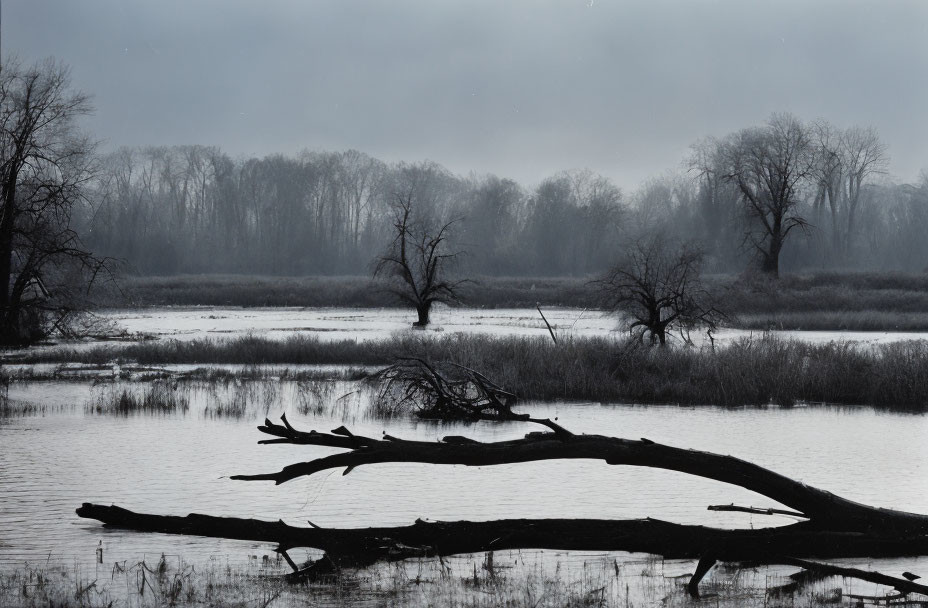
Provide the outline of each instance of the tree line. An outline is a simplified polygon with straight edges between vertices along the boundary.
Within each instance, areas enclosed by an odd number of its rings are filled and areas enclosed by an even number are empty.
[[[812,269],[887,269],[922,272],[928,265],[928,243],[920,236],[928,231],[928,174],[914,184],[894,183],[886,173],[888,153],[873,128],[840,128],[821,121],[806,124],[791,115],[775,115],[764,125],[697,142],[678,169],[649,180],[628,195],[607,178],[586,170],[563,171],[530,188],[498,175],[455,175],[435,162],[389,164],[355,150],[235,159],[216,147],[196,146],[125,148],[104,156],[90,195],[93,203],[81,220],[86,244],[98,253],[127,261],[130,271],[141,274],[207,273],[308,274],[365,274],[393,237],[394,204],[400,196],[410,204],[419,220],[439,226],[456,219],[448,247],[467,254],[458,262],[468,273],[507,276],[597,275],[608,268],[631,241],[656,232],[697,245],[704,253],[708,272],[740,272],[751,267],[771,273]]]
[[[30,342],[56,326],[64,332],[95,279],[108,275],[117,261],[136,274],[245,273],[280,275],[369,274],[397,245],[397,205],[408,209],[404,226],[418,230],[420,245],[440,231],[443,256],[451,251],[461,273],[506,276],[600,276],[642,242],[687,243],[686,251],[698,252],[701,272],[738,272],[753,268],[775,277],[779,272],[821,268],[925,271],[928,260],[928,172],[913,184],[896,183],[887,174],[888,150],[874,129],[804,121],[787,114],[774,114],[762,125],[697,142],[678,169],[649,180],[628,195],[607,178],[584,169],[559,172],[530,188],[498,175],[455,175],[435,162],[387,163],[355,150],[235,159],[216,147],[196,146],[125,148],[104,155],[79,127],[79,119],[92,110],[88,96],[72,88],[67,67],[50,60],[27,67],[11,60],[0,66],[0,285],[0,342]]]
[[[452,246],[468,252],[464,263],[469,270],[488,275],[523,274],[557,275],[594,272],[608,263],[617,248],[626,210],[621,191],[607,179],[587,171],[565,172],[546,180],[531,193],[512,180],[493,176],[456,176],[435,162],[388,164],[357,151],[335,152],[306,152],[294,157],[278,155],[236,161],[216,147],[180,146],[120,150],[107,156],[93,195],[96,203],[84,229],[88,244],[98,251],[127,260],[132,270],[145,274],[224,272],[290,275],[307,274],[363,274],[370,271],[370,263],[393,238],[393,206],[399,196],[408,201],[418,219],[437,224],[458,218]]]

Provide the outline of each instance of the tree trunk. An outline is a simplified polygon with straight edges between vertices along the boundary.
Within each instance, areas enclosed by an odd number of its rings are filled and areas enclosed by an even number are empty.
[[[16,342],[17,311],[11,306],[10,291],[12,275],[12,247],[13,233],[16,211],[14,205],[15,187],[8,184],[4,188],[5,199],[3,205],[0,222],[0,316],[0,343],[9,344]]]
[[[417,304],[418,321],[414,322],[412,326],[424,328],[430,323],[430,315],[431,301],[428,302]]]
[[[782,244],[782,239],[778,234],[774,234],[771,238],[767,251],[763,252],[763,256],[761,270],[765,273],[772,275],[775,279],[779,277],[779,257]]]
[[[656,335],[658,342],[661,347],[666,346],[666,326],[659,326],[653,331]]]
[[[757,561],[775,563],[787,556],[801,556],[823,558],[913,556],[928,553],[928,540],[925,536],[885,538],[874,535],[858,535],[822,530],[806,522],[771,528],[731,530],[676,524],[654,519],[618,520],[564,519],[515,519],[488,521],[425,522],[418,519],[413,525],[394,527],[350,528],[294,527],[279,521],[274,522],[193,514],[183,517],[136,513],[120,507],[85,503],[75,511],[80,517],[98,520],[109,526],[152,532],[213,537],[276,543],[284,550],[297,547],[306,547],[324,550],[331,558],[352,562],[403,559],[414,556],[442,556],[503,550],[532,549],[645,552],[671,559],[694,559],[710,553],[718,561]]]

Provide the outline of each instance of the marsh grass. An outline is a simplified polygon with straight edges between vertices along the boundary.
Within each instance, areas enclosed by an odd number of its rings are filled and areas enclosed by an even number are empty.
[[[205,381],[200,379],[186,380],[125,381],[119,380],[98,381],[91,388],[91,393],[84,406],[86,412],[104,415],[161,414],[184,415],[190,412],[210,418],[259,419],[294,410],[302,415],[336,417],[348,422],[377,415],[370,410],[374,392],[374,386],[354,381],[311,380],[294,380],[275,377],[243,378],[228,374]]]
[[[272,379],[288,381],[324,382],[360,380],[367,378],[377,367],[337,364],[325,367],[297,364],[235,364],[211,363],[183,369],[167,364],[143,366],[120,359],[122,366],[115,359],[109,363],[104,364],[79,362],[37,364],[32,363],[18,364],[13,370],[8,366],[0,370],[0,387],[13,383],[36,382],[56,380],[72,381],[105,381],[120,380],[137,382],[163,380],[213,382],[227,382],[233,380],[263,380]],[[49,361],[59,360],[57,356],[44,358]],[[103,349],[102,353],[105,358],[109,353]]]
[[[97,414],[126,415],[139,413],[160,414],[187,413],[189,406],[189,396],[186,390],[182,390],[176,382],[157,380],[149,383],[132,385],[117,383],[98,384],[92,392],[91,398],[85,406],[85,411]]]
[[[741,328],[885,330],[928,331],[928,274],[823,272],[795,275],[784,275],[777,281],[759,276],[714,275],[707,277],[707,285],[731,317],[733,326]],[[367,277],[357,276],[330,277],[274,277],[239,275],[197,275],[168,277],[129,277],[124,284],[129,298],[110,300],[123,306],[207,305],[222,306],[391,307],[399,304]],[[463,287],[460,298],[463,305],[479,308],[532,307],[538,305],[596,308],[602,305],[602,297],[591,283],[591,277],[475,277]]]
[[[366,276],[310,277],[277,277],[246,275],[183,275],[170,277],[130,277],[124,280],[125,298],[111,300],[115,305],[130,306],[200,305],[258,307],[272,306],[327,307],[389,307],[398,305],[397,298]],[[538,303],[549,306],[595,306],[595,294],[587,287],[587,278],[550,278],[475,277],[461,289],[461,299],[468,306],[488,308],[513,307],[533,307]]]
[[[20,416],[35,416],[44,415],[57,408],[52,408],[46,404],[27,400],[9,399],[0,399],[0,418],[6,418]]]
[[[838,342],[816,344],[773,337],[743,338],[716,348],[647,348],[625,339],[610,337],[564,338],[556,345],[544,337],[500,337],[454,334],[433,337],[402,335],[377,343],[360,343],[348,340],[332,344],[301,335],[282,342],[253,337],[221,341],[171,342],[138,345],[126,350],[99,347],[81,354],[90,363],[134,356],[149,364],[158,362],[191,363],[202,357],[213,363],[254,363],[258,352],[274,363],[307,364],[386,365],[399,356],[414,356],[435,361],[448,361],[484,372],[495,382],[526,400],[555,400],[733,406],[810,403],[865,405],[900,411],[928,411],[928,342],[912,341],[866,346]],[[231,401],[224,411],[240,411],[241,404]],[[153,409],[157,409],[159,395],[152,395]],[[282,378],[264,376],[271,381]]]
[[[759,330],[850,331],[891,331],[914,332],[928,331],[928,312],[905,312],[877,310],[829,311],[813,311],[781,312],[738,314],[731,325],[738,328]]]
[[[0,606],[7,608],[23,607],[88,608],[203,606],[243,607],[269,606],[272,600],[287,592],[283,584],[273,576],[280,570],[274,561],[271,568],[264,563],[245,568],[222,567],[215,564],[187,565],[181,559],[162,557],[148,562],[144,559],[131,563],[126,561],[99,565],[93,569],[65,565],[51,561],[35,566],[27,563],[22,569],[0,573]]]
[[[281,409],[281,392],[280,383],[267,380],[242,380],[235,377],[224,382],[196,382],[191,385],[204,395],[202,399],[206,402],[204,412],[206,416],[211,417],[243,418],[247,416],[266,416],[274,409]]]
[[[710,289],[724,304],[734,327],[749,329],[895,331],[928,331],[928,274],[827,272],[799,275],[786,275],[775,281],[759,277],[737,278],[722,276],[709,278]]]
[[[854,582],[828,578],[789,594],[773,594],[773,588],[788,580],[783,573],[767,568],[715,567],[701,585],[703,600],[693,601],[682,590],[687,576],[667,571],[659,558],[630,555],[581,555],[532,551],[497,552],[489,570],[485,554],[465,555],[442,559],[415,559],[344,572],[333,580],[297,585],[286,584],[280,577],[287,567],[267,554],[237,568],[212,561],[204,564],[188,564],[178,557],[108,563],[90,569],[49,562],[0,573],[0,604],[6,608],[52,606],[63,608],[130,608],[203,606],[277,608],[312,605],[326,607],[385,606],[437,606],[483,608],[502,606],[518,608],[665,606],[669,608],[710,605],[717,607],[744,607],[858,605],[843,593],[856,590]],[[693,564],[677,564],[677,569],[688,566],[691,572]],[[867,588],[869,593],[886,593]]]

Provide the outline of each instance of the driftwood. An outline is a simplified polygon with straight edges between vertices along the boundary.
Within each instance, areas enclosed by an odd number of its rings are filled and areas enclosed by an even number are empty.
[[[399,357],[395,363],[378,372],[374,378],[381,383],[377,401],[381,407],[391,409],[412,408],[419,417],[446,420],[509,420],[527,420],[529,415],[517,414],[511,410],[517,400],[517,396],[501,387],[479,372],[457,364],[444,362],[434,363],[416,357]]]
[[[281,521],[274,522],[193,514],[185,517],[141,514],[118,507],[85,503],[76,511],[79,516],[98,520],[109,526],[152,532],[205,536],[276,543],[280,553],[299,546],[324,550],[328,560],[339,567],[364,565],[378,561],[532,548],[539,549],[642,552],[661,555],[669,559],[702,559],[709,551],[714,561],[746,561],[797,565],[803,568],[833,569],[834,574],[856,576],[836,567],[788,557],[795,554],[821,558],[860,556],[880,557],[924,554],[928,549],[928,537],[886,539],[864,534],[824,531],[804,523],[784,527],[753,530],[723,530],[700,526],[683,525],[657,520],[521,519],[480,522],[425,522],[419,519],[411,526],[371,528],[331,528],[290,526]],[[900,591],[928,593],[928,586],[891,577],[873,581],[896,586]]]
[[[530,433],[520,439],[496,442],[482,442],[460,437],[447,437],[441,442],[408,441],[389,436],[377,439],[352,434],[343,427],[328,433],[298,431],[282,416],[283,426],[267,421],[258,429],[277,438],[260,443],[289,443],[346,448],[350,451],[287,466],[275,473],[236,475],[231,479],[251,481],[268,480],[280,484],[296,478],[335,468],[345,467],[347,473],[355,467],[374,463],[405,462],[483,466],[555,459],[601,459],[609,464],[641,466],[672,470],[739,486],[767,497],[793,509],[803,516],[832,530],[861,531],[889,534],[928,534],[928,516],[874,507],[854,502],[794,480],[749,462],[730,456],[667,446],[644,438],[635,440],[597,435],[575,435],[550,420],[532,418],[527,420],[548,426],[553,432]]]
[[[644,438],[636,440],[590,435],[575,435],[550,420],[526,418],[547,427],[549,431],[530,433],[520,439],[497,442],[479,442],[465,437],[447,437],[441,442],[408,441],[385,435],[382,440],[355,435],[342,426],[329,433],[297,431],[283,416],[281,425],[266,420],[259,430],[274,437],[260,442],[267,444],[285,443],[345,448],[349,451],[285,467],[276,473],[232,476],[239,480],[270,480],[278,484],[321,471],[344,467],[346,474],[359,465],[389,462],[412,462],[477,466],[569,458],[599,459],[614,464],[654,467],[677,471],[736,485],[773,499],[793,510],[714,505],[710,509],[797,516],[805,520],[787,526],[749,530],[727,530],[675,524],[652,519],[619,521],[575,519],[503,520],[484,522],[421,522],[405,527],[352,529],[304,528],[273,522],[194,515],[179,517],[139,514],[119,508],[87,504],[78,509],[79,516],[97,519],[107,524],[140,530],[275,542],[281,552],[300,546],[322,549],[327,556],[310,569],[326,571],[378,561],[419,556],[437,556],[511,549],[559,549],[646,552],[670,558],[691,558],[700,560],[687,588],[697,596],[699,582],[718,560],[793,565],[804,569],[811,576],[853,576],[893,586],[902,593],[916,592],[928,595],[928,587],[908,580],[812,562],[805,558],[827,558],[912,556],[928,554],[928,516],[867,506],[804,484],[738,458],[663,445]]]

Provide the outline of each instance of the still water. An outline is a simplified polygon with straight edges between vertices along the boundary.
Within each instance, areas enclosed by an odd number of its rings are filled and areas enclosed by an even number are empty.
[[[311,335],[323,340],[353,339],[358,340],[380,340],[399,333],[416,332],[416,335],[433,336],[461,333],[501,336],[548,336],[548,328],[536,309],[494,309],[452,308],[437,304],[432,313],[432,323],[425,331],[410,329],[415,314],[409,309],[311,308],[164,307],[100,311],[100,316],[133,334],[142,334],[164,339],[189,340],[208,337],[217,338],[257,335],[279,340],[294,335]],[[609,312],[560,307],[542,308],[545,317],[559,336],[581,336],[623,335],[617,315]],[[772,331],[771,334],[784,338],[820,342],[839,340],[871,344],[924,338],[926,334],[917,332],[807,331]],[[763,332],[753,330],[720,329],[713,337],[723,342],[746,336],[760,336]],[[690,337],[697,342],[705,341],[705,336],[697,332]]]
[[[265,413],[285,412],[297,428],[329,430],[347,422],[352,432],[377,436],[384,432],[403,438],[433,440],[449,435],[466,435],[483,440],[510,439],[540,428],[524,423],[437,424],[409,419],[378,420],[363,414],[367,406],[363,390],[337,402],[337,407],[307,407],[299,385],[283,383],[235,418],[210,415],[211,390],[191,390],[187,413],[120,416],[94,413],[87,408],[106,386],[72,382],[15,384],[10,397],[47,402],[49,406],[35,414],[0,418],[0,569],[10,569],[52,558],[91,568],[101,540],[106,562],[157,558],[162,552],[194,564],[217,558],[233,564],[270,553],[271,545],[105,529],[97,522],[78,518],[73,512],[82,502],[111,503],[142,512],[181,515],[193,512],[284,521],[295,526],[309,521],[324,527],[358,527],[408,524],[419,518],[435,520],[562,517],[626,519],[648,516],[677,522],[726,527],[757,527],[792,523],[792,518],[706,511],[708,504],[778,506],[768,499],[736,487],[672,472],[644,468],[611,466],[599,461],[542,462],[490,467],[383,464],[359,467],[346,477],[338,469],[285,483],[231,481],[228,475],[274,471],[287,464],[333,453],[335,448],[256,444],[263,437],[255,428]],[[737,409],[551,403],[527,405],[520,409],[541,417],[555,417],[573,432],[615,435],[734,455],[851,499],[878,506],[928,513],[928,417],[826,407]],[[343,383],[328,393],[315,388],[314,397],[331,400],[356,388]],[[899,560],[881,565],[896,575],[919,560]]]

